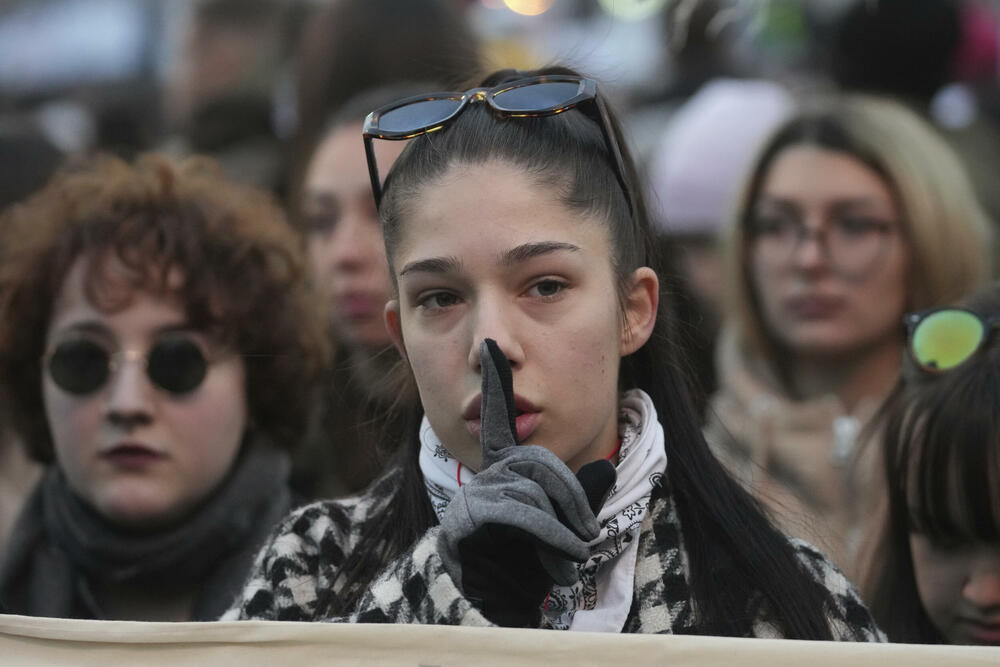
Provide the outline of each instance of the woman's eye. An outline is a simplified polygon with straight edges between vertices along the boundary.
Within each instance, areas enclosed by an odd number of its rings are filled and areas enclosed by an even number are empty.
[[[796,225],[791,221],[787,219],[775,216],[765,216],[767,215],[754,218],[751,223],[752,232],[756,235],[781,236],[791,231]]]
[[[418,300],[417,305],[426,309],[433,310],[444,309],[458,304],[460,300],[458,296],[449,292],[433,292],[422,297]]]
[[[326,210],[321,212],[317,211],[304,214],[301,219],[304,230],[307,234],[326,234],[333,230],[339,220],[340,215],[338,210]]]
[[[865,236],[869,234],[882,231],[888,228],[888,223],[870,218],[857,216],[841,217],[835,221],[835,229],[840,233],[846,236]]]
[[[535,296],[543,298],[549,298],[555,296],[567,287],[566,283],[553,279],[545,279],[537,282],[530,287],[528,292],[531,296]]]

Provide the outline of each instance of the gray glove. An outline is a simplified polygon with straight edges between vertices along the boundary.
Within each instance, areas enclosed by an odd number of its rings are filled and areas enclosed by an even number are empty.
[[[535,581],[533,589],[542,590],[542,599],[553,581],[562,585],[570,585],[577,580],[577,564],[589,557],[588,543],[599,535],[600,528],[595,516],[615,480],[615,470],[610,462],[602,460],[583,466],[579,478],[557,457],[543,447],[517,444],[511,372],[508,362],[494,341],[487,338],[480,347],[482,374],[481,442],[483,454],[483,468],[473,479],[460,488],[442,517],[439,550],[445,566],[456,583],[466,588],[469,581],[477,581],[477,588],[490,587],[483,581]],[[542,568],[537,572],[525,572],[526,563],[535,562]],[[490,550],[520,551],[509,558]],[[485,591],[485,597],[504,595],[504,591]]]

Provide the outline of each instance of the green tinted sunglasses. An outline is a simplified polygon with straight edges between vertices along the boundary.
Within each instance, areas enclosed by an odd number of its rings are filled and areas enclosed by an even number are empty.
[[[946,307],[908,314],[903,318],[909,333],[909,350],[915,362],[923,369],[929,372],[941,372],[955,368],[970,359],[983,345],[990,330],[1000,322],[1000,317],[985,318],[979,314],[963,308]]]

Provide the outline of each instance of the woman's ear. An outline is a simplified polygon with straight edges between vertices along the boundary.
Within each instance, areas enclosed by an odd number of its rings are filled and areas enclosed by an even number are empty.
[[[392,299],[387,302],[384,311],[384,320],[387,331],[393,344],[403,359],[408,361],[407,357],[401,328],[399,303],[398,299]]]
[[[626,294],[625,315],[621,338],[621,356],[629,355],[643,346],[651,336],[655,324],[659,299],[659,284],[657,274],[650,267],[640,267],[633,272],[630,281],[630,286]]]

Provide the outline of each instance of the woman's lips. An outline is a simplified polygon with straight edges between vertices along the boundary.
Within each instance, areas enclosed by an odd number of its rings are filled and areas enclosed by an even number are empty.
[[[968,636],[975,642],[985,644],[1000,644],[1000,621],[988,623],[967,619],[963,619],[961,622]]]
[[[381,314],[384,304],[371,295],[362,293],[347,293],[336,296],[335,305],[340,316],[346,319],[364,319],[373,317]]]
[[[121,467],[128,468],[139,468],[148,466],[166,458],[165,454],[156,451],[143,445],[132,443],[123,443],[114,446],[101,454],[101,458]]]
[[[515,421],[518,442],[522,444],[536,429],[540,413],[536,412],[528,412],[516,416]]]
[[[540,414],[539,412],[527,412],[519,414],[515,417],[515,425],[517,433],[517,439],[520,444],[526,439],[536,430]],[[481,421],[479,417],[471,419],[466,419],[466,425],[468,430],[474,437],[479,438],[481,427]]]
[[[515,393],[514,398],[515,424],[518,442],[522,442],[532,434],[537,427],[541,411],[536,405],[527,399]],[[468,429],[472,435],[478,438],[481,430],[481,406],[482,400],[481,395],[477,395],[467,403],[462,415]]]
[[[790,311],[798,317],[804,319],[823,319],[832,316],[842,307],[843,300],[839,298],[819,295],[806,295],[787,299],[786,304]]]

